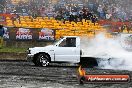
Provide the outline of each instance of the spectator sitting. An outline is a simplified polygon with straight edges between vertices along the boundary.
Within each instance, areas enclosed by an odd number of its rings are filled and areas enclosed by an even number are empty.
[[[97,21],[97,19],[96,15],[93,15],[92,22],[93,24],[94,22],[94,26]]]

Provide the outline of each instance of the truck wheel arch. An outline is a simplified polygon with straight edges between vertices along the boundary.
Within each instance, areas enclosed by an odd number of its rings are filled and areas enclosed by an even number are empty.
[[[44,52],[38,52],[40,53],[36,53],[34,56],[33,60],[35,61],[37,58],[36,57],[40,54],[44,54],[48,56],[50,62],[51,62],[51,58],[49,54]]]

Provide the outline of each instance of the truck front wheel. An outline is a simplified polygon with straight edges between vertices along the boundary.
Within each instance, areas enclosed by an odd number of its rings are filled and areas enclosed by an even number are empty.
[[[45,54],[38,54],[36,61],[36,62],[39,66],[43,66],[44,67],[49,65],[49,57]]]

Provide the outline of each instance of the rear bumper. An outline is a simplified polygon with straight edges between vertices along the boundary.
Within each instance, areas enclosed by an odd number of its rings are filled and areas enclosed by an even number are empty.
[[[27,55],[27,61],[31,62],[32,60],[33,62],[33,57],[35,56],[31,55]]]

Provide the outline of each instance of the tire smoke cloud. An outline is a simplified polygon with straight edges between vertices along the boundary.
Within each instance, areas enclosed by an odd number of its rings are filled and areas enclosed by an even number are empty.
[[[97,60],[98,62],[99,68],[108,69],[124,70],[132,70],[132,50],[131,52],[124,49],[121,45],[121,39],[119,34],[119,36],[115,38],[110,38],[112,39],[105,37],[105,33],[101,33],[97,35],[96,34],[95,38],[91,39],[84,37],[82,38],[81,45],[82,43],[81,47],[83,50],[83,55],[87,55],[86,56],[98,58]]]

